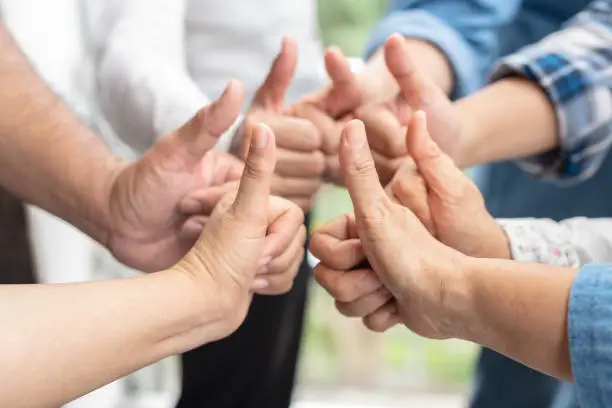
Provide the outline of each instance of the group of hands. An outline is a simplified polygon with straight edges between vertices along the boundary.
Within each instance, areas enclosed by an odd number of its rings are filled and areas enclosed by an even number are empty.
[[[320,261],[314,272],[316,280],[335,298],[338,310],[346,316],[360,317],[371,330],[382,331],[401,323],[422,336],[434,338],[453,338],[452,319],[445,290],[450,285],[464,285],[464,272],[476,258],[509,258],[507,236],[486,210],[481,193],[454,163],[451,157],[460,147],[461,133],[468,129],[445,94],[416,69],[402,37],[392,36],[385,45],[385,61],[399,88],[396,95],[385,99],[370,88],[376,81],[355,75],[338,49],[330,49],[324,56],[331,83],[290,107],[283,100],[297,64],[297,44],[287,39],[238,129],[229,154],[212,151],[220,135],[232,125],[240,113],[245,93],[240,82],[232,81],[218,100],[201,110],[188,124],[162,138],[137,161],[123,165],[110,182],[107,246],[119,261],[145,271],[174,270],[192,279],[219,317],[218,339],[229,334],[243,322],[253,294],[272,295],[288,292],[302,261],[307,233],[303,220],[323,182],[332,182],[348,188],[355,210],[318,229],[311,238],[311,251]]]

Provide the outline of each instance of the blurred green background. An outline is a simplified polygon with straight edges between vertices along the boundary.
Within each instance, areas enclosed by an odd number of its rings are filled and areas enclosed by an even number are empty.
[[[328,386],[339,385],[373,387],[405,388],[411,386],[419,389],[448,390],[464,389],[469,385],[477,348],[470,344],[458,341],[430,341],[419,338],[400,326],[383,335],[369,333],[362,326],[360,321],[346,319],[335,310],[332,299],[318,285],[313,285],[307,321],[306,335],[300,371],[302,383]],[[321,34],[326,45],[338,45],[347,56],[360,57],[371,29],[387,10],[389,0],[319,0],[319,11]],[[326,186],[319,195],[313,216],[313,230],[337,216],[351,211],[351,203],[345,191],[336,187]]]

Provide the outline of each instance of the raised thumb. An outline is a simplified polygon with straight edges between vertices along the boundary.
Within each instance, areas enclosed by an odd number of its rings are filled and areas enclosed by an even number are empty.
[[[241,110],[244,99],[244,88],[241,82],[232,79],[223,93],[217,100],[201,109],[191,120],[176,132],[176,142],[173,147],[183,156],[183,161],[186,166],[193,166],[197,165],[208,151],[212,150],[219,138],[236,120]]]

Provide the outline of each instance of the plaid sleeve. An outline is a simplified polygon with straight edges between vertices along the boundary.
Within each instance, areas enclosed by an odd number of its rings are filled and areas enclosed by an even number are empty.
[[[559,147],[551,151],[522,160],[520,164],[525,170],[539,177],[570,182],[578,182],[586,180],[596,172],[606,155],[612,140],[612,1],[595,1],[566,24],[563,29],[547,37],[541,41],[503,59],[493,73],[492,80],[498,80],[508,76],[519,75],[538,83],[547,94],[554,105],[557,117],[560,141]]]

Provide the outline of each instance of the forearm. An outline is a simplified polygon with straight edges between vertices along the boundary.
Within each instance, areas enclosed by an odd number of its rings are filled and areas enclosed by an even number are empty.
[[[456,105],[462,119],[461,142],[454,158],[458,166],[465,167],[473,165],[518,158],[545,152],[555,148],[559,143],[556,114],[553,106],[546,94],[537,84],[520,78],[508,78],[491,85],[472,95],[458,101]]]
[[[193,278],[176,271],[167,271],[131,279],[64,285],[0,286],[0,320],[4,327],[0,342],[0,379],[3,385],[0,401],[1,406],[31,408],[57,406],[165,357],[186,351],[208,341],[216,340],[215,322],[222,317],[215,304],[210,305],[210,298],[195,285]]]
[[[437,85],[449,95],[454,86],[453,70],[448,60],[443,52],[433,44],[423,40],[406,38],[406,41],[410,50],[411,59],[417,63],[420,72],[430,76],[435,83]],[[385,61],[383,49],[381,48],[373,54],[362,71],[359,75],[360,80],[368,91],[368,101],[374,101],[386,100],[395,96],[399,90],[398,85],[388,70]]]
[[[104,243],[106,232],[108,194],[116,172],[122,165],[93,133],[86,128],[37,76],[4,27],[0,27],[0,102],[3,110],[0,116],[0,183],[18,196],[55,214],[75,225],[99,241]]]
[[[456,337],[488,347],[537,370],[562,379],[572,379],[569,355],[567,322],[569,294],[577,269],[499,260],[470,260],[465,278],[467,282],[465,291],[455,297],[449,297],[452,309],[456,312]]]

